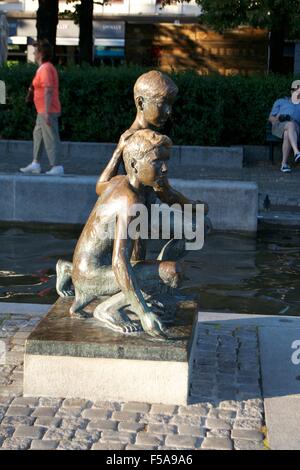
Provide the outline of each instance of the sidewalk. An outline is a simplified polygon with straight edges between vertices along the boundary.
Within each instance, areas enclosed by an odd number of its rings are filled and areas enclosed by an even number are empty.
[[[297,367],[290,360],[291,346],[290,341],[300,335],[300,319],[295,317],[256,316],[215,313],[199,313],[198,346],[191,384],[191,396],[193,404],[186,406],[169,406],[145,403],[94,402],[80,399],[28,398],[22,398],[23,354],[25,340],[50,306],[0,303],[0,341],[4,341],[7,349],[6,364],[0,366],[0,448],[5,449],[123,449],[131,450],[146,449],[156,450],[169,449],[262,449],[273,448],[295,449],[300,447],[300,421],[299,416],[300,382],[294,379]],[[278,342],[271,339],[278,336],[284,346],[277,350]]]

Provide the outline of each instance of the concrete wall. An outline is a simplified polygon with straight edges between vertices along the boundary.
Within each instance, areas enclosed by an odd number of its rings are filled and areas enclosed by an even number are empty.
[[[238,146],[232,147],[209,147],[187,146],[174,146],[172,149],[172,166],[195,165],[204,168],[214,167],[221,168],[242,168],[243,164],[243,148]],[[62,142],[62,161],[66,168],[67,172],[71,172],[75,165],[83,170],[83,174],[98,174],[103,166],[109,161],[116,146],[114,143],[93,143],[71,142]],[[0,140],[0,165],[16,165],[15,172],[21,164],[24,166],[32,159],[32,141],[6,140]]]
[[[84,177],[73,176],[57,177],[16,175],[0,175],[0,221],[9,221],[73,224],[84,224],[96,200],[95,186],[97,178],[88,176]],[[174,187],[193,199],[205,200],[210,205],[210,216],[215,230],[236,231],[255,233],[257,228],[258,190],[255,183],[232,181],[198,180],[194,181],[173,179],[171,183]]]

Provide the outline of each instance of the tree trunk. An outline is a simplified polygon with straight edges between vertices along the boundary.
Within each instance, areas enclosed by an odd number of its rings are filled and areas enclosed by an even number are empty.
[[[92,65],[93,61],[93,0],[81,0],[81,3],[79,7],[79,59],[80,63],[86,62]]]
[[[269,67],[269,71],[274,73],[278,73],[282,74],[287,73],[284,66],[284,46],[285,32],[283,28],[278,28],[271,30],[269,44],[270,50]]]
[[[36,25],[37,29],[37,40],[46,39],[49,41],[53,48],[53,53],[55,56],[56,35],[58,20],[58,13],[59,9],[58,4],[58,0],[39,0],[39,7],[37,11]]]

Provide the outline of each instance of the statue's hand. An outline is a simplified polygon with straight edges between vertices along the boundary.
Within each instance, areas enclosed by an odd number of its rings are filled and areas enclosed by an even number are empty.
[[[143,328],[145,332],[154,337],[158,337],[167,338],[167,336],[163,329],[162,325],[156,314],[152,312],[145,312],[145,313],[141,319],[141,323]]]

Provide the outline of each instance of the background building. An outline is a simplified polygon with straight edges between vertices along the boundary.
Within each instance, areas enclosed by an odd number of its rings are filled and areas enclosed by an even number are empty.
[[[161,9],[161,0],[111,0],[111,4],[104,6],[94,4],[94,57],[96,63],[112,64],[117,65],[125,62],[160,67],[164,70],[193,68],[204,74],[216,72],[226,75],[237,73],[247,74],[266,71],[267,67],[267,33],[262,30],[255,30],[251,28],[240,28],[222,35],[215,33],[198,24],[198,17],[201,11],[195,1],[188,4],[174,4]],[[0,1],[0,9],[6,11],[9,24],[9,60],[32,61],[32,43],[36,36],[35,17],[38,6],[38,0],[27,0],[13,1]],[[61,63],[76,61],[78,41],[78,27],[71,19],[60,19],[57,31],[57,55]],[[59,1],[59,8],[61,13],[72,6],[64,1]],[[293,69],[293,59],[290,45],[288,62]]]

